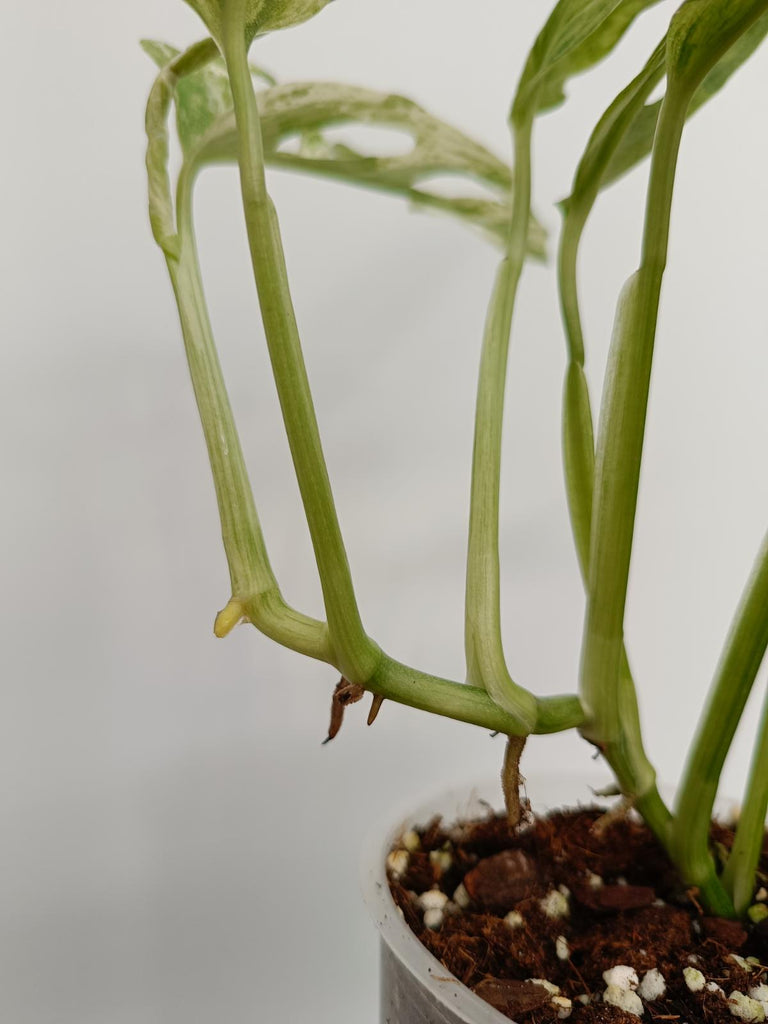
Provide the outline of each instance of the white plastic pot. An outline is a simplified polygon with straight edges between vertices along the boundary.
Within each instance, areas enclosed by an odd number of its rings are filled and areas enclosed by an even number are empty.
[[[362,867],[362,884],[364,900],[380,932],[380,1024],[509,1024],[509,1020],[463,985],[422,945],[403,920],[390,894],[385,867],[386,856],[394,843],[410,827],[425,824],[438,813],[448,822],[482,816],[490,805],[495,808],[502,807],[501,785],[497,778],[460,789],[450,789],[408,811],[390,815],[383,825],[370,834],[364,848]],[[542,776],[528,779],[527,792],[536,813],[594,802],[591,785],[599,785],[600,780],[574,776]]]

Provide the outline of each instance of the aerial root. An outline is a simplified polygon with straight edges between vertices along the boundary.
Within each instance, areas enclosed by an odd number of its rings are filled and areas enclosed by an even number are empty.
[[[331,714],[328,734],[323,744],[330,742],[338,733],[342,725],[344,712],[347,705],[359,701],[363,696],[365,692],[364,688],[358,684],[351,683],[342,677],[335,687],[333,693],[331,707]]]
[[[216,637],[222,638],[228,635],[236,625],[240,623],[245,617],[246,613],[243,604],[235,598],[231,598],[227,604],[217,615],[214,624],[214,633]]]
[[[507,813],[508,822],[511,829],[516,829],[521,820],[520,786],[524,780],[520,774],[519,767],[522,753],[527,737],[523,736],[508,736],[501,776],[502,786]]]

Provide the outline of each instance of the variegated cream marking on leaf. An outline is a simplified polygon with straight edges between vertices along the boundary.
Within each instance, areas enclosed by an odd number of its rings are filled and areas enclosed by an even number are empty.
[[[251,42],[256,36],[297,25],[310,19],[328,4],[331,0],[248,0],[245,6],[243,30],[247,43]],[[223,24],[223,13],[227,0],[185,0],[201,18],[214,38],[221,43]]]

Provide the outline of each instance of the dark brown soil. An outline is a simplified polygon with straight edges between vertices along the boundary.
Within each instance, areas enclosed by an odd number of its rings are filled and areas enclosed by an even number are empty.
[[[730,1000],[733,991],[767,997],[768,965],[768,921],[745,925],[706,916],[693,890],[684,890],[660,845],[634,815],[610,822],[598,807],[538,818],[513,835],[502,816],[447,829],[437,820],[403,839],[410,852],[390,861],[390,885],[394,899],[410,928],[451,973],[512,1020],[541,1024],[569,1018],[572,1024],[638,1023],[638,1016],[603,1000],[608,985],[602,974],[620,964],[634,969],[638,977],[630,984],[641,996],[653,992],[645,974],[655,969],[663,975],[666,991],[655,998],[635,998],[635,1009],[647,1020],[679,1021],[683,1024],[734,1024],[741,1012],[764,1012],[768,1005],[748,1003],[745,1011]],[[728,847],[733,834],[723,826],[713,825],[713,844]],[[543,979],[560,988],[559,999],[553,1002],[551,991],[529,979]],[[437,889],[449,898],[442,908],[427,909],[444,897],[422,895]],[[691,968],[702,973],[704,980],[688,971],[688,980],[704,987],[692,992],[684,972]],[[760,868],[768,873],[767,850]]]

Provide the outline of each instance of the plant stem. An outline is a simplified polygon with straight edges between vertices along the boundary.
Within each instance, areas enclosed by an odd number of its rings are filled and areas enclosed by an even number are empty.
[[[292,609],[283,601],[269,562],[210,327],[195,246],[191,202],[194,170],[185,164],[180,177],[177,198],[180,249],[179,258],[166,257],[178,305],[188,363],[212,469],[232,583],[233,599],[221,615],[221,633],[245,615],[260,631],[290,649],[328,663],[343,671],[330,645],[326,625]],[[422,710],[511,735],[518,726],[517,720],[496,705],[484,690],[433,676],[409,667],[384,655],[365,687],[372,693]],[[579,699],[574,696],[543,698],[539,703],[538,732],[553,732],[580,726],[584,718]]]
[[[760,724],[755,744],[747,787],[731,852],[722,875],[722,883],[731,896],[737,913],[742,916],[749,906],[754,892],[755,876],[764,842],[766,815],[768,808],[768,691],[764,699]]]
[[[419,671],[403,664],[384,654],[365,688],[376,694],[403,704],[508,735],[519,735],[519,724],[515,718],[497,705],[483,688],[454,682]],[[534,731],[538,733],[550,733],[578,727],[583,721],[583,711],[576,695],[542,699],[538,725]]]
[[[598,442],[591,530],[589,583],[581,668],[582,693],[589,721],[583,733],[602,749],[624,792],[640,800],[655,789],[655,773],[643,750],[633,689],[623,669],[623,625],[658,307],[666,257],[675,169],[688,98],[669,90],[661,110],[651,165],[640,270],[629,279],[620,299],[605,384]]]
[[[202,425],[215,486],[224,546],[229,567],[232,591],[230,607],[237,616],[231,624],[246,616],[264,633],[285,646],[314,658],[330,660],[330,648],[326,624],[297,612],[283,601],[271,567],[254,502],[245,464],[214,342],[203,290],[195,243],[191,204],[192,170],[186,165],[180,174],[177,194],[178,258],[166,254],[166,261],[178,307],[188,365]]]
[[[766,534],[733,620],[689,754],[677,803],[674,836],[676,857],[686,878],[696,884],[711,860],[708,843],[710,822],[723,766],[768,644],[768,534]],[[732,879],[736,870],[735,861],[727,876]]]
[[[265,184],[264,163],[258,109],[247,59],[247,51],[243,29],[245,7],[243,0],[223,3],[223,47],[232,90],[239,140],[240,179],[250,252],[268,348],[286,430],[319,571],[335,662],[349,681],[364,685],[373,673],[380,656],[379,648],[365,635],[357,605],[322,448],[290,294],[277,216]]]
[[[512,217],[508,251],[498,270],[484,333],[478,384],[473,455],[466,590],[465,641],[468,681],[486,688],[494,701],[516,718],[523,733],[535,729],[537,711],[535,697],[512,681],[504,656],[500,620],[499,518],[502,428],[509,341],[516,294],[526,254],[531,193],[530,149],[532,116],[513,124],[515,167]]]

